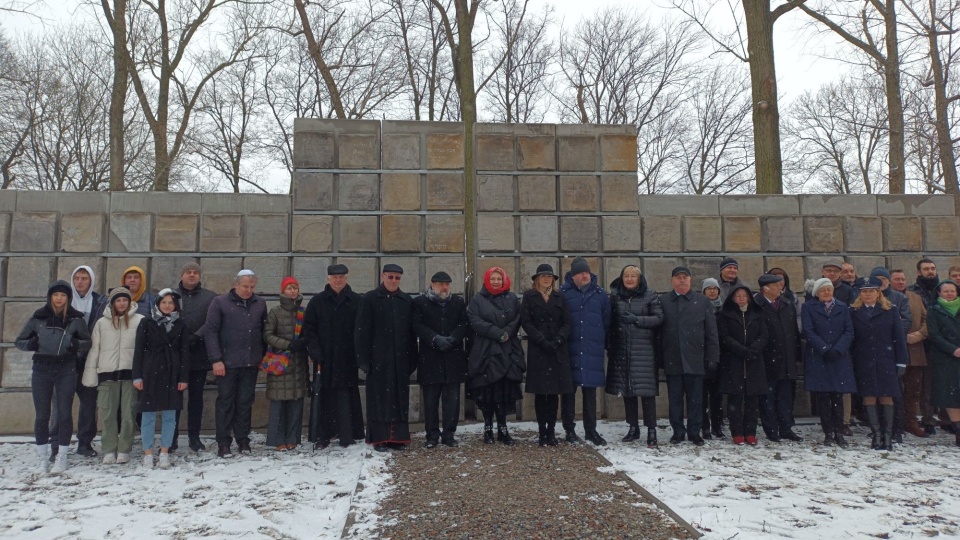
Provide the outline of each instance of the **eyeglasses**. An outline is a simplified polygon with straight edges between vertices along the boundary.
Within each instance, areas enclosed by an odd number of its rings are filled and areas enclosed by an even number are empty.
[[[402,277],[403,276],[385,276],[383,277],[387,280],[394,281],[400,281]]]

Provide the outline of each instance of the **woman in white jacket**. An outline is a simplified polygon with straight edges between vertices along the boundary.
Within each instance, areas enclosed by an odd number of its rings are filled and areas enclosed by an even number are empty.
[[[91,350],[88,354],[82,381],[85,386],[98,388],[97,404],[103,424],[101,439],[104,464],[129,463],[134,437],[135,417],[137,397],[132,382],[132,367],[138,325],[143,316],[136,313],[137,304],[131,300],[131,292],[122,286],[111,290],[109,294],[109,304],[93,329]],[[116,418],[119,412],[121,420],[118,434]]]

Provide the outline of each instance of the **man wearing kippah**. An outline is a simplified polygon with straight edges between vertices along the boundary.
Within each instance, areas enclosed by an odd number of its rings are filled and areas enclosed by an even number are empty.
[[[189,342],[190,356],[188,360],[190,367],[187,392],[187,430],[190,449],[196,452],[207,449],[200,439],[203,409],[203,393],[207,373],[211,368],[203,338],[206,319],[210,304],[217,294],[201,286],[201,267],[196,262],[189,262],[181,268],[181,278],[178,288],[181,299],[180,316],[185,325],[184,332]],[[175,430],[171,452],[177,448],[178,430]],[[176,416],[178,426],[181,411],[177,410]]]

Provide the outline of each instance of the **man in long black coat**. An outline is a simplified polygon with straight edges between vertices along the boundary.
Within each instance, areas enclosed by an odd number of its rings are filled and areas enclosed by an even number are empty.
[[[455,447],[459,445],[454,436],[459,421],[461,384],[466,380],[467,365],[464,342],[469,326],[464,299],[450,293],[451,277],[441,270],[432,276],[430,288],[422,295],[413,300],[413,328],[419,339],[418,381],[421,387],[423,400],[422,404],[424,417],[427,448],[435,448],[440,441],[446,446]],[[443,429],[441,433],[439,418],[441,401],[443,417]]]
[[[791,302],[781,299],[785,284],[784,277],[765,273],[758,281],[761,291],[754,295],[754,301],[761,307],[768,332],[768,340],[764,352],[768,390],[768,394],[760,399],[760,416],[764,431],[768,439],[775,442],[784,439],[799,442],[804,440],[791,429],[795,424],[793,413],[797,364],[801,358],[799,328],[797,324],[796,310]]]
[[[201,267],[194,262],[190,262],[181,267],[181,279],[177,289],[181,299],[181,307],[180,316],[184,323],[189,349],[189,370],[187,412],[187,430],[190,449],[196,452],[207,449],[200,439],[203,409],[203,394],[207,374],[211,368],[204,341],[205,323],[209,306],[217,294],[201,286]],[[178,445],[178,430],[175,428],[173,444],[169,450],[174,451]],[[177,409],[177,426],[182,410]]]
[[[308,355],[313,361],[312,399],[317,401],[311,407],[310,426],[308,440],[315,443],[315,449],[326,448],[333,436],[338,436],[340,445],[345,448],[364,436],[363,418],[359,390],[358,370],[354,342],[356,316],[361,297],[352,290],[348,282],[348,268],[342,264],[334,264],[327,267],[327,284],[323,291],[312,297],[305,310],[302,335],[307,344]]]
[[[366,441],[378,451],[393,449],[402,450],[410,441],[408,418],[410,375],[416,370],[416,337],[412,330],[413,301],[409,295],[400,290],[400,280],[404,269],[395,264],[385,264],[381,274],[381,285],[361,297],[354,336],[358,367],[366,373],[367,436]]]

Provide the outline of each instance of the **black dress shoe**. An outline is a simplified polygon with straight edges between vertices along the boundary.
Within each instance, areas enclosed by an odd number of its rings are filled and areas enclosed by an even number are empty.
[[[570,444],[578,444],[582,442],[582,439],[577,435],[575,431],[567,431],[565,437],[565,441]]]
[[[685,435],[681,433],[677,433],[675,432],[671,437],[669,440],[670,444],[679,444],[683,442],[685,438]]]
[[[495,444],[495,439],[492,427],[484,427],[483,442],[486,444]]]
[[[691,434],[688,436],[689,440],[695,445],[698,446],[702,446],[706,443],[705,442],[703,438],[697,434]]]
[[[231,458],[234,457],[229,444],[220,444],[218,447],[218,457],[223,458]]]
[[[250,441],[246,439],[238,440],[238,452],[241,454],[251,454],[252,450],[250,446]]]
[[[852,436],[853,434],[849,426],[845,424],[842,427],[838,434],[838,435],[843,436]]]
[[[554,431],[552,429],[547,432],[547,446],[558,446],[559,442]]]
[[[782,438],[790,441],[797,442],[803,442],[803,438],[791,430],[787,430],[782,433]]]
[[[438,440],[434,439],[428,439],[425,444],[425,448],[431,449],[436,448],[438,445]]]
[[[603,437],[599,435],[599,433],[595,431],[591,431],[585,435],[585,439],[597,446],[605,446],[607,443]]]
[[[724,439],[726,435],[722,432],[722,428],[718,427],[711,430],[711,431],[714,437],[718,439]]]
[[[823,442],[824,447],[825,446],[833,446],[833,445],[835,441],[835,435],[832,433],[827,433],[829,434],[825,434]]]
[[[388,448],[387,444],[382,443],[380,444],[376,444],[374,445],[374,449],[375,451],[384,453],[389,451],[389,446]]]
[[[658,447],[657,440],[656,428],[648,428],[647,435],[647,448],[654,448]]]
[[[928,436],[931,436],[936,435],[937,431],[936,432],[936,427],[931,425],[926,425],[922,427],[924,431]]]
[[[841,432],[837,432],[834,437],[834,441],[839,447],[844,448],[848,447],[848,443],[847,442],[844,438],[844,436]]]
[[[441,439],[441,444],[447,447],[454,448],[459,447],[459,443],[455,438],[452,437],[448,438]]]
[[[196,452],[205,451],[206,447],[201,441],[199,437],[191,437],[189,440],[189,447],[192,451]]]
[[[405,451],[407,447],[407,445],[403,443],[387,443],[388,447],[393,450],[396,451]]]
[[[628,430],[627,434],[622,438],[622,442],[631,442],[638,441],[640,437],[639,430],[638,426],[631,425]]]
[[[314,451],[326,449],[329,446],[330,442],[329,440],[319,440],[314,443]]]
[[[701,437],[706,440],[712,440],[712,435],[710,431],[711,430],[705,429],[701,431]]]
[[[98,453],[93,449],[91,445],[87,444],[79,443],[77,449],[75,453],[80,456],[92,458],[98,456]]]

